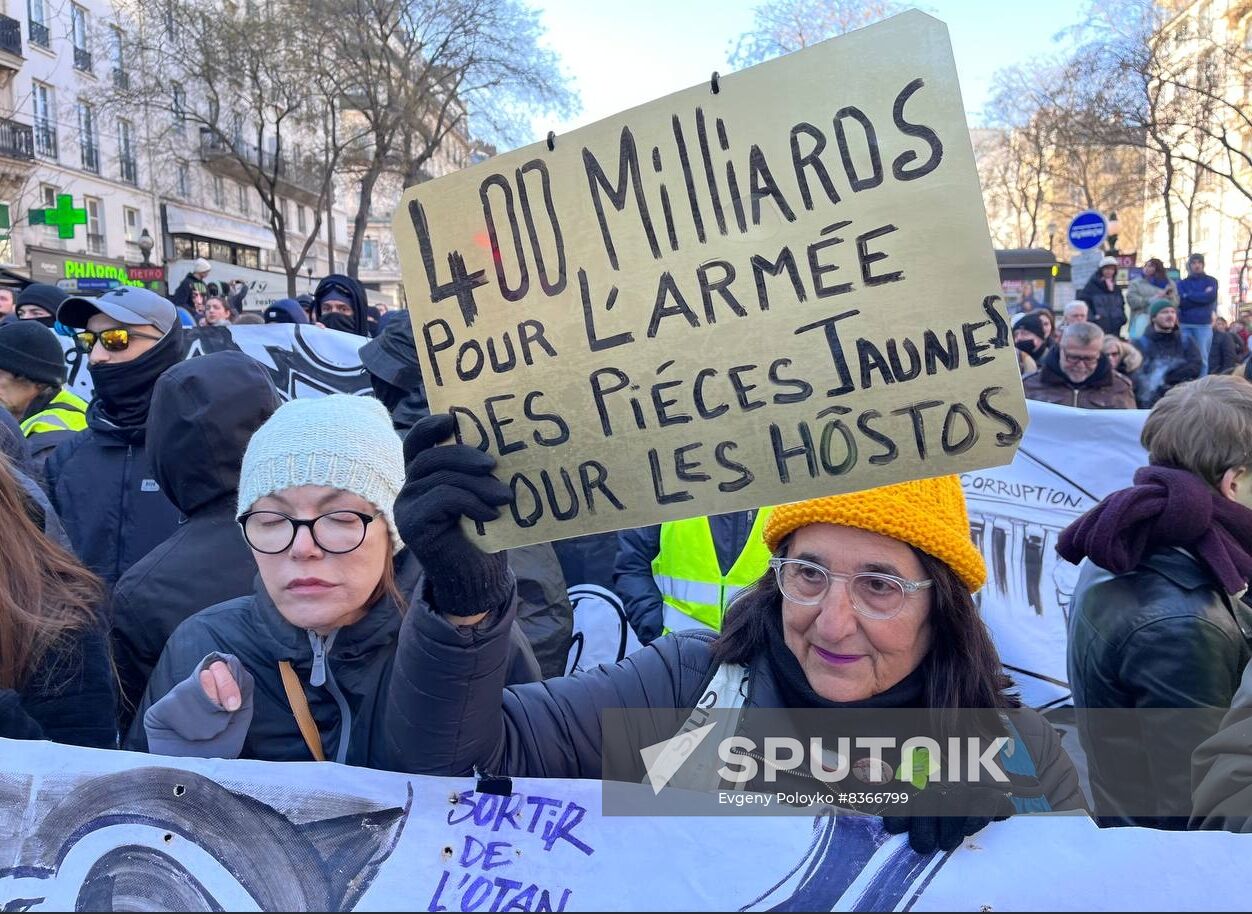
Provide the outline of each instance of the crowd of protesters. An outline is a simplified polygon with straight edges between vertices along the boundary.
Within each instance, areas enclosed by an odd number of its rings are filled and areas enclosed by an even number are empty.
[[[1194,356],[1228,330],[1203,327],[1203,261],[1176,290],[1156,266],[1126,312],[1111,271],[1102,269],[1058,323],[1045,307],[1020,316],[1014,330],[1029,397],[1084,408],[1153,407],[1142,436],[1151,466],[1064,532],[1059,551],[1082,568],[1069,619],[1071,679],[1079,708],[1234,707],[1227,724],[1174,737],[1159,790],[1186,797],[1182,816],[1141,816],[1118,796],[1108,749],[1085,716],[1078,729],[1091,764],[1091,800],[1051,723],[1020,705],[975,601],[988,572],[972,540],[961,483],[953,476],[625,531],[616,536],[614,582],[642,648],[616,664],[565,675],[574,622],[561,567],[551,544],[487,554],[465,537],[462,521],[493,521],[512,498],[486,453],[453,441],[453,418],[429,412],[407,313],[379,316],[354,278],[325,276],[307,301],[280,298],[261,318],[357,334],[375,396],[282,400],[265,369],[239,350],[186,359],[186,327],[238,323],[239,290],[209,289],[199,262],[170,298],[129,286],[89,299],[32,284],[12,301],[17,318],[0,324],[0,506],[9,531],[0,572],[0,736],[196,757],[319,760],[425,774],[603,778],[603,711],[620,708],[690,711],[717,689],[743,709],[925,709],[937,715],[976,708],[1014,714],[1003,755],[1017,776],[1011,788],[985,784],[918,786],[912,807],[873,810],[920,851],[951,849],[994,819],[1040,811],[1094,812],[1102,823],[1244,829],[1252,745],[1245,736],[1252,683],[1241,682],[1250,653],[1242,598],[1252,573],[1252,385],[1242,375],[1201,377],[1220,363]],[[66,361],[57,331],[71,334],[95,385],[90,405],[66,393]],[[1154,757],[1147,734],[1120,757]],[[1190,818],[1192,755],[1199,784]]]
[[[1187,275],[1173,281],[1160,259],[1150,259],[1124,289],[1117,283],[1118,261],[1106,256],[1073,302],[1064,305],[1061,325],[1056,325],[1052,310],[1032,296],[1018,304],[1014,318],[1014,336],[1024,385],[1028,398],[1085,408],[1149,409],[1173,387],[1204,376],[1237,373],[1252,380],[1248,342],[1249,328],[1243,319],[1231,323],[1217,314],[1217,281],[1205,272],[1204,255],[1194,253],[1187,261]]]

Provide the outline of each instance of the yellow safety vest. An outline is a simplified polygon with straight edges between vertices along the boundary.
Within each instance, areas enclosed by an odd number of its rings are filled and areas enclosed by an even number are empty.
[[[28,438],[41,433],[67,431],[75,432],[84,430],[87,426],[85,415],[88,405],[83,399],[66,390],[61,390],[50,402],[46,408],[22,421],[21,428],[24,436]]]
[[[720,632],[724,611],[739,591],[755,583],[767,570],[770,553],[763,540],[763,529],[771,508],[760,508],[757,514],[746,544],[729,572],[722,576],[708,519],[700,517],[661,524],[659,553],[652,563],[653,577],[663,597],[665,632],[703,627]]]

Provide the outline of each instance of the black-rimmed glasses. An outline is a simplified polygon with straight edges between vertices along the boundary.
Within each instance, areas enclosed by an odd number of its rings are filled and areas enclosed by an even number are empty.
[[[253,511],[240,515],[238,519],[245,539],[251,548],[262,554],[281,554],[290,548],[300,527],[308,527],[314,542],[322,551],[333,554],[344,554],[354,551],[363,543],[369,524],[383,512],[371,514],[348,510],[336,510],[311,519],[299,519],[274,511]]]

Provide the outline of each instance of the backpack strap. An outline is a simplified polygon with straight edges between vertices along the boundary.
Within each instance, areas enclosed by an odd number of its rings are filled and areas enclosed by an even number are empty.
[[[291,708],[302,736],[314,759],[320,762],[325,760],[320,733],[314,720],[304,691],[297,674],[289,661],[283,660],[278,664],[289,704]]]

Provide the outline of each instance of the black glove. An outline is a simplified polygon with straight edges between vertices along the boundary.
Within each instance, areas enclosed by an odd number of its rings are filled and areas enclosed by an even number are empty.
[[[454,418],[447,414],[432,414],[417,421],[403,442],[407,478],[394,507],[395,523],[404,542],[421,562],[431,586],[436,609],[449,615],[468,616],[497,610],[507,600],[513,584],[505,553],[485,553],[469,542],[459,527],[463,516],[482,523],[499,517],[498,508],[513,501],[509,488],[491,474],[496,462],[491,456],[471,446],[460,444],[437,445],[453,436]]]
[[[896,807],[901,815],[882,815],[884,828],[890,834],[909,833],[909,844],[918,854],[930,854],[937,850],[951,851],[959,847],[965,837],[975,834],[993,821],[1004,821],[1016,811],[1005,788],[970,785],[945,785],[932,782],[913,795],[907,805]]]

